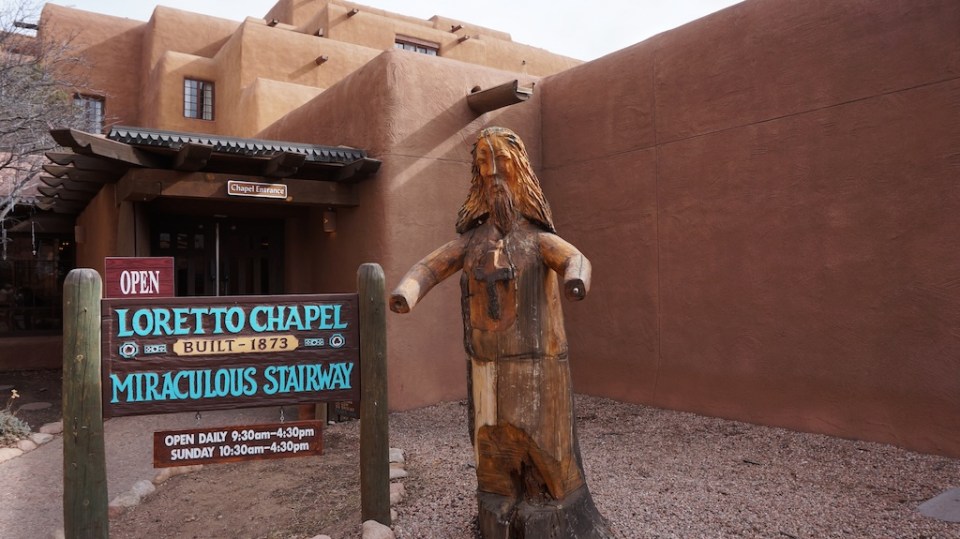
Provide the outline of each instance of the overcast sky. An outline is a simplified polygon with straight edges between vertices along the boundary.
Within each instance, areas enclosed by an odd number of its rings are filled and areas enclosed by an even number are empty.
[[[736,3],[741,0],[592,0],[588,1],[556,0],[366,0],[357,3],[405,15],[426,19],[438,15],[510,33],[514,41],[583,60],[592,60]],[[154,8],[158,4],[240,21],[248,16],[263,17],[274,4],[276,0],[163,0],[159,2],[140,0],[54,0],[50,3],[144,21],[149,19]]]

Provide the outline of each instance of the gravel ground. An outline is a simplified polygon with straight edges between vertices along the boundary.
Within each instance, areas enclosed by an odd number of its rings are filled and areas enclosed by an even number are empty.
[[[579,437],[588,482],[597,505],[620,538],[767,538],[960,539],[960,523],[941,522],[919,514],[917,505],[960,484],[960,460],[910,452],[893,446],[807,434],[582,396],[576,397]],[[236,537],[303,538],[326,532],[336,539],[359,537],[358,421],[332,425],[325,435],[326,454],[316,459],[287,459],[206,466],[201,472],[172,479],[137,507],[111,522],[111,537]],[[475,538],[475,473],[468,435],[465,402],[452,402],[391,415],[391,446],[406,450],[408,477],[403,479],[407,496],[398,504],[394,528],[398,538]],[[22,413],[33,425],[57,418],[59,407],[59,373],[44,377],[40,371],[28,377],[0,379],[21,389],[22,403],[44,400],[55,404],[52,408]],[[1,483],[16,463],[0,471]],[[35,537],[45,537],[41,527],[33,526]],[[0,525],[0,537],[12,536]]]
[[[625,538],[874,538],[935,539],[960,538],[960,524],[943,522],[923,516],[916,509],[919,504],[960,483],[960,460],[915,453],[891,446],[795,432],[616,402],[611,400],[577,396],[579,438],[588,482],[598,507],[618,535]],[[391,445],[406,450],[409,475],[404,481],[407,496],[399,505],[394,528],[399,538],[474,538],[475,487],[472,450],[466,433],[466,404],[453,402],[391,415]]]

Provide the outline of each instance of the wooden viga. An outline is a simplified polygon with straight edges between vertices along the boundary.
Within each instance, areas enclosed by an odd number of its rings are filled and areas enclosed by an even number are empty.
[[[393,312],[408,313],[433,286],[460,271],[465,347],[469,357],[468,380],[470,411],[470,432],[477,460],[479,529],[483,538],[604,538],[613,536],[595,506],[586,484],[576,434],[567,344],[560,301],[560,283],[568,300],[584,299],[590,287],[590,262],[572,245],[555,234],[552,217],[521,140],[509,129],[493,127],[482,130],[473,151],[474,164],[471,190],[458,216],[458,237],[434,251],[412,267],[392,293],[390,305]]]

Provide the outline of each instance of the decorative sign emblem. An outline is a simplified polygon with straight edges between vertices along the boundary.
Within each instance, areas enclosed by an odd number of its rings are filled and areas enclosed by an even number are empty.
[[[287,199],[287,185],[281,184],[260,183],[235,180],[228,180],[227,185],[227,194],[231,196],[238,196],[263,198]]]
[[[332,401],[356,401],[359,397],[359,352],[358,303],[356,294],[327,295],[204,297],[152,299],[118,299],[102,300],[103,415],[116,416]]]
[[[139,297],[174,297],[174,257],[105,257],[105,263],[104,296],[110,298]]]

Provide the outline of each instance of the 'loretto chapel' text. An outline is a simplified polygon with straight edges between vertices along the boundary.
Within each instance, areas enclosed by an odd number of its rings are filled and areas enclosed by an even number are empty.
[[[345,329],[348,325],[341,321],[341,305],[336,304],[320,305],[262,305],[253,308],[249,313],[239,307],[205,307],[141,308],[130,314],[128,309],[116,309],[118,337],[205,334],[208,327],[211,334],[240,333],[248,328],[257,333],[295,330],[299,331]]]

